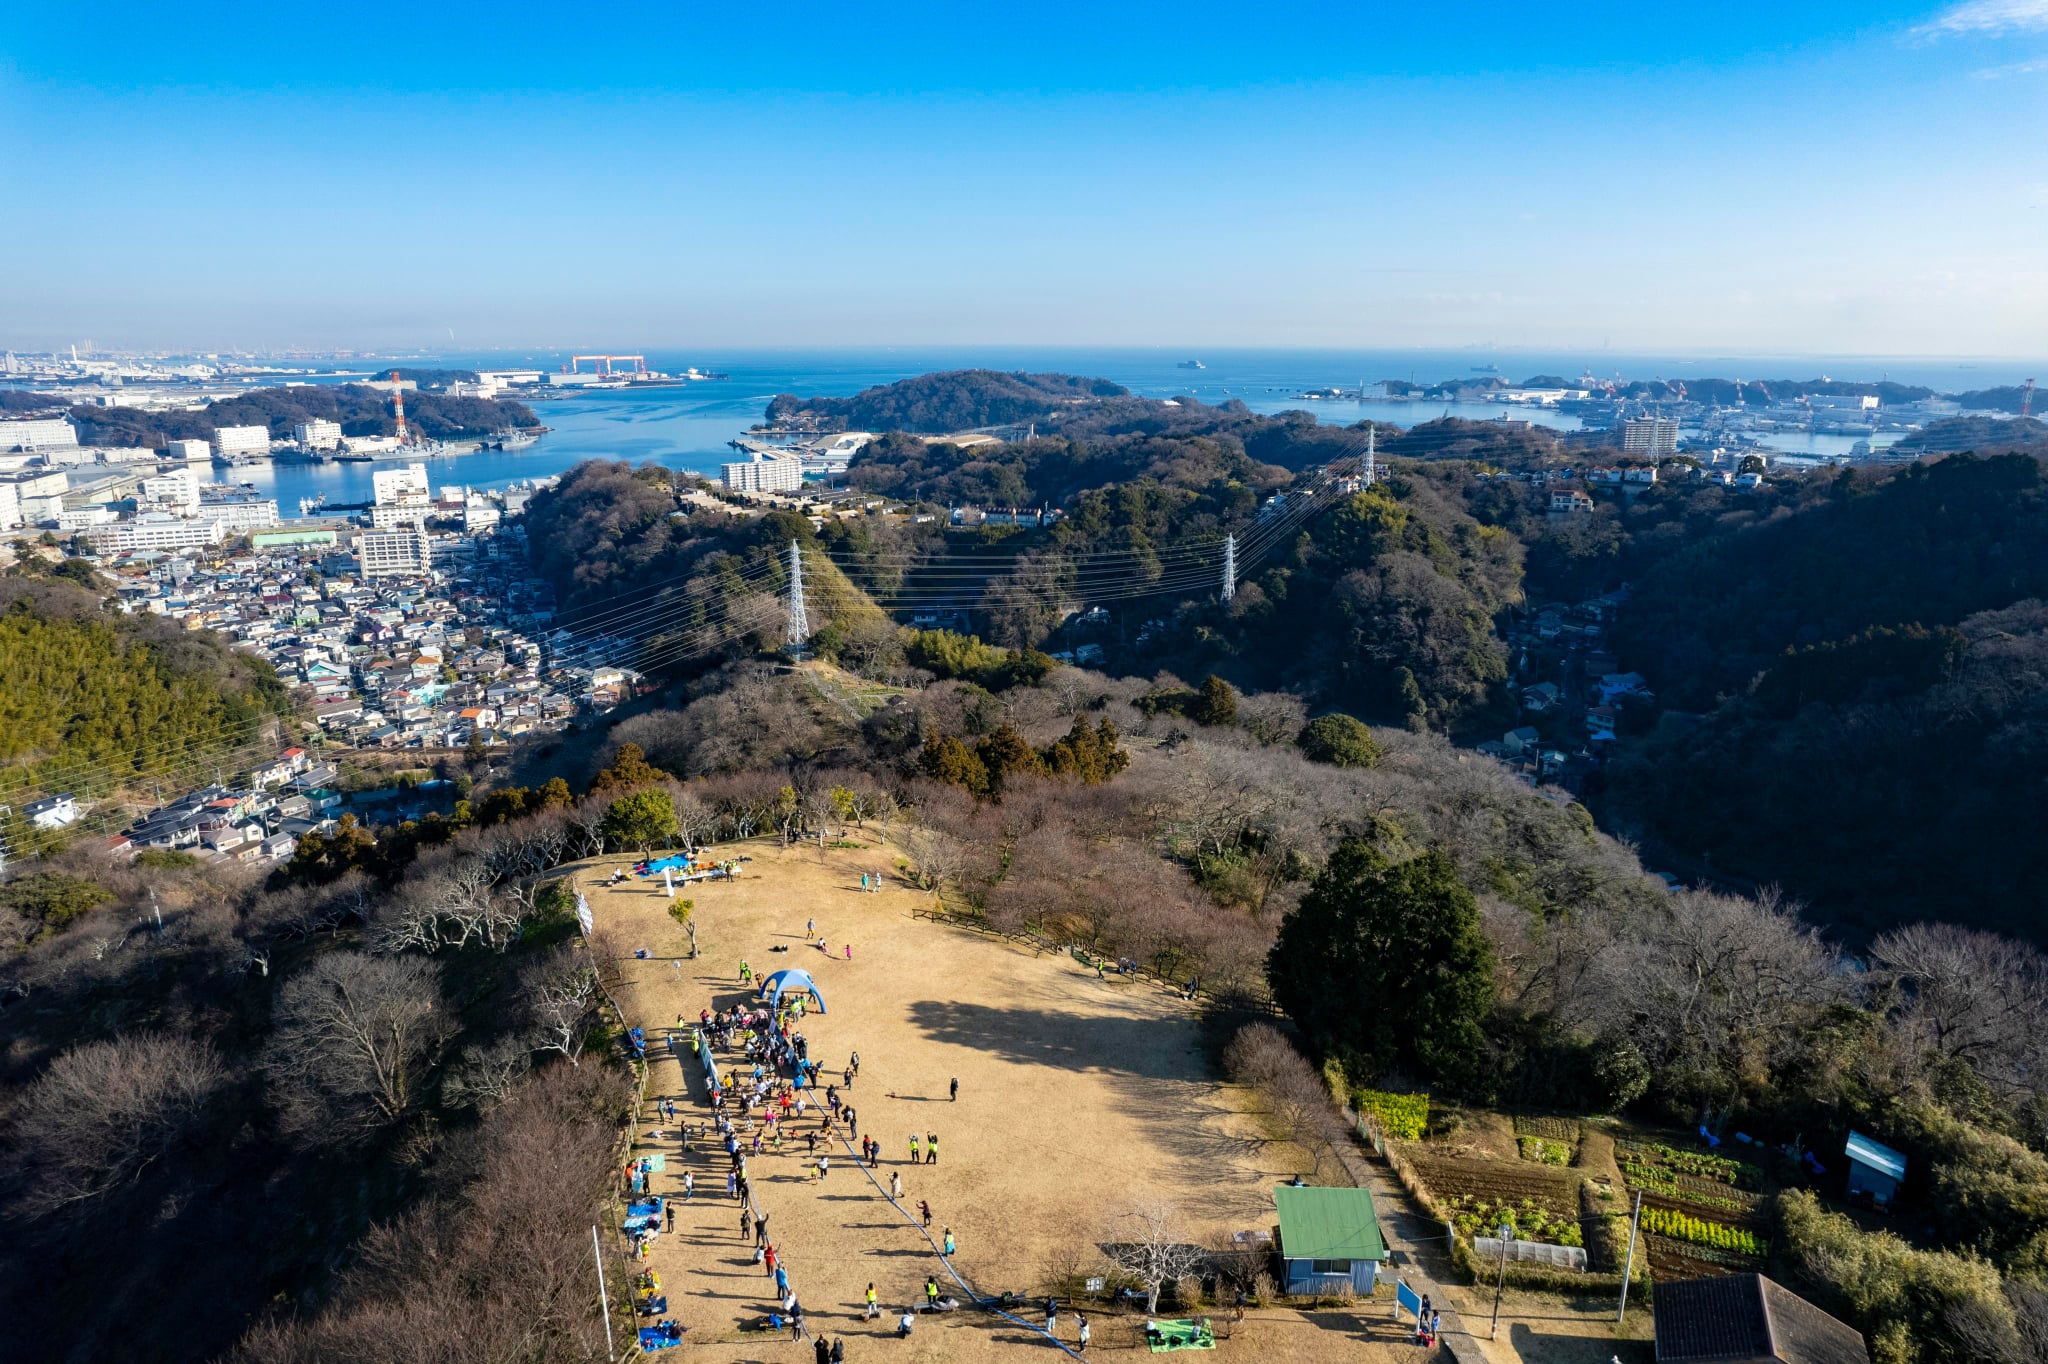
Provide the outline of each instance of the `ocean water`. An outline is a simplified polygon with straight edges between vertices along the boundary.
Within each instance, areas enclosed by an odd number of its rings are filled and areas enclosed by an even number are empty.
[[[840,396],[936,370],[973,367],[1062,372],[1108,378],[1145,397],[1189,396],[1211,405],[1237,398],[1259,413],[1306,409],[1325,422],[1349,424],[1368,419],[1405,427],[1446,415],[1486,420],[1506,413],[1565,430],[1578,426],[1576,418],[1495,404],[1304,401],[1295,396],[1307,389],[1399,378],[1427,383],[1499,373],[1515,383],[1543,373],[1575,378],[1588,369],[1600,377],[1888,378],[1949,391],[2017,382],[2044,367],[2022,362],[1803,357],[1620,356],[1607,353],[1512,353],[1473,351],[1334,351],[1248,350],[1187,352],[1121,349],[992,347],[853,351],[649,352],[649,366],[674,373],[692,366],[728,377],[673,387],[585,392],[530,403],[550,432],[524,451],[464,455],[428,461],[431,484],[492,488],[559,473],[588,458],[651,462],[684,471],[709,472],[737,456],[728,443],[760,420],[772,395]],[[297,516],[300,499],[323,494],[334,503],[368,502],[374,464],[258,465],[237,468],[231,476],[277,498],[282,516]],[[567,353],[507,351],[408,356],[395,363],[469,368],[561,368]],[[1853,437],[1783,435],[1773,442],[1783,449],[1817,455],[1846,454]],[[1178,367],[1189,358],[1203,361],[1201,371]]]

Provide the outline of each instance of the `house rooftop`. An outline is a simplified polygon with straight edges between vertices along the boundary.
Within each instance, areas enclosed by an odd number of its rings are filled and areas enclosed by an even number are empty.
[[[1384,1260],[1387,1256],[1371,1193],[1364,1189],[1279,1185],[1274,1192],[1279,1219],[1282,1254],[1289,1259],[1346,1260]]]
[[[1852,1130],[1845,1144],[1845,1154],[1850,1159],[1880,1171],[1896,1180],[1904,1180],[1906,1172],[1906,1159],[1902,1154]]]
[[[1870,1364],[1862,1334],[1772,1280],[1754,1273],[1658,1284],[1655,1308],[1656,1358],[1659,1364]]]

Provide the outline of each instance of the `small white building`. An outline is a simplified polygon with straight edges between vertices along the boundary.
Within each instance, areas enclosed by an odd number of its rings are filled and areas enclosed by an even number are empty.
[[[51,830],[67,827],[75,822],[79,815],[74,796],[68,792],[24,805],[22,815],[34,829]]]
[[[163,452],[163,459],[188,463],[205,463],[211,460],[211,447],[207,441],[196,439],[179,439],[168,442]]]
[[[430,494],[426,465],[422,462],[413,462],[400,467],[376,470],[372,475],[374,502],[379,505],[403,505],[413,502],[424,503]]]
[[[318,450],[339,448],[342,438],[342,431],[339,423],[324,419],[314,419],[294,425],[294,441],[305,448]]]

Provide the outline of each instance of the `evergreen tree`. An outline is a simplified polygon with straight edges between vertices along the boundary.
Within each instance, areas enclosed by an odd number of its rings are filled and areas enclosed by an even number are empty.
[[[1333,712],[1310,721],[1297,737],[1297,746],[1308,760],[1340,767],[1371,768],[1380,761],[1380,750],[1368,727],[1353,716],[1340,712]]]
[[[1190,718],[1203,725],[1216,726],[1230,726],[1236,723],[1239,694],[1230,684],[1212,673],[1204,682],[1186,712]]]
[[[620,797],[607,808],[601,828],[607,841],[620,846],[629,846],[642,853],[655,844],[674,837],[678,827],[675,810],[668,792],[657,789],[641,789]]]
[[[1495,999],[1492,951],[1480,928],[1476,904],[1447,855],[1435,850],[1395,865],[1366,843],[1350,842],[1340,848],[1294,910],[1284,917],[1266,967],[1274,996],[1316,1048],[1366,1076],[1395,1067],[1427,1080],[1457,1085],[1475,1082],[1484,1042],[1481,1026]]]
[[[593,796],[629,791],[661,781],[669,775],[646,762],[644,752],[639,745],[628,742],[620,746],[610,767],[599,772],[591,784],[589,793]]]

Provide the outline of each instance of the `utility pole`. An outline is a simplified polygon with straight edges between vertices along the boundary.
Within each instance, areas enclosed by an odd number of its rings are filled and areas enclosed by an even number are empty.
[[[1226,536],[1225,542],[1220,600],[1227,604],[1234,599],[1236,569],[1236,541],[1234,533]]]
[[[1629,1284],[1632,1275],[1633,1257],[1636,1244],[1642,1206],[1642,1191],[1639,1187],[1636,1191],[1635,1204],[1621,1290],[1617,1321],[1618,1325],[1625,1316]]]
[[[1508,1243],[1514,1229],[1511,1225],[1505,1223],[1497,1228],[1500,1241],[1500,1257],[1495,1301],[1493,1305],[1489,1339],[1497,1339],[1498,1314],[1504,1287],[1505,1264],[1507,1257]]]
[[[601,1244],[597,1225],[593,1223],[592,1230],[594,1258],[596,1262],[600,1291],[600,1307],[607,1343],[607,1361],[616,1358],[609,1312],[608,1292],[605,1285],[602,1263]]]
[[[788,619],[784,644],[791,648],[801,648],[807,643],[811,633],[807,615],[802,577],[801,557],[798,543],[793,539],[789,544],[787,567],[789,578]]]

